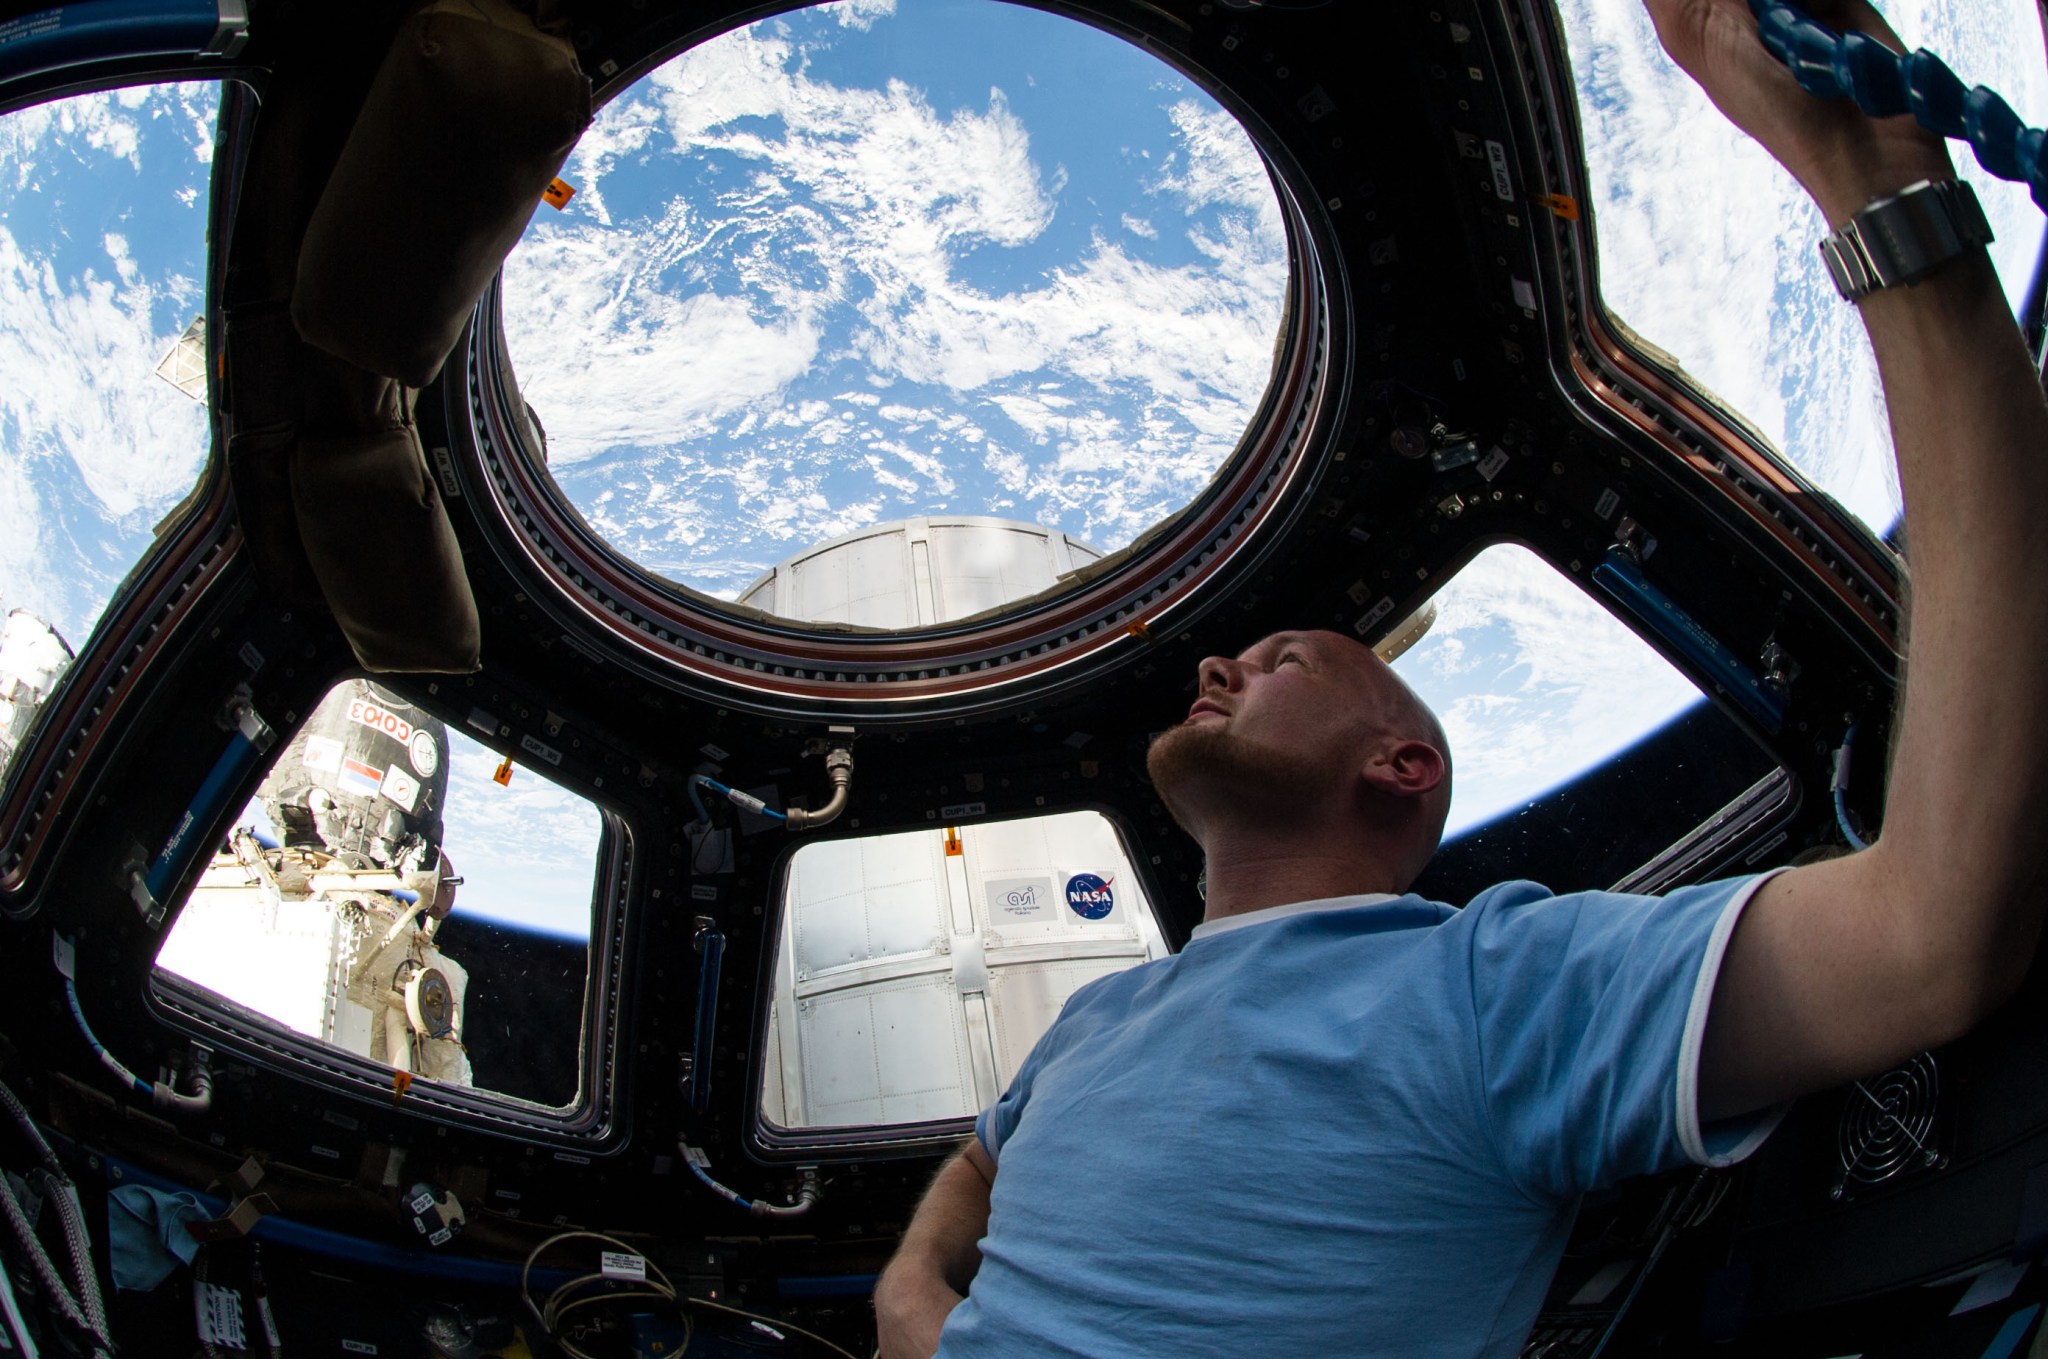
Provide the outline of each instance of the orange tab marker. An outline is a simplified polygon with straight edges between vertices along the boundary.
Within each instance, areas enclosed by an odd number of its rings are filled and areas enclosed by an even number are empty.
[[[542,198],[548,204],[558,210],[564,209],[576,192],[576,188],[557,176],[543,191]]]
[[[1581,215],[1579,204],[1575,198],[1560,194],[1544,194],[1535,196],[1534,201],[1539,205],[1548,209],[1561,218],[1573,221],[1579,220]]]
[[[964,852],[958,829],[954,827],[946,827],[945,832],[945,856],[951,857],[961,856]]]
[[[512,758],[508,755],[503,760],[493,775],[494,781],[502,786],[509,786],[511,779],[513,767]]]
[[[408,1091],[413,1080],[412,1072],[401,1070],[396,1070],[392,1073],[393,1079],[393,1105],[396,1106]]]

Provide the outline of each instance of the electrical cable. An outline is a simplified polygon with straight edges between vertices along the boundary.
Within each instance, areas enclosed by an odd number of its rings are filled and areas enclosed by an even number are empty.
[[[1897,54],[1873,36],[1859,32],[1838,34],[1786,0],[1749,0],[1763,46],[1788,68],[1804,90],[1823,99],[1851,99],[1864,114],[1877,119],[1910,114],[1925,128],[1945,138],[1966,140],[1985,169],[1999,178],[2026,184],[2036,205],[2048,212],[2048,133],[2027,127],[2007,102],[1984,85],[1968,89],[1948,66],[1926,48],[1909,54]]]
[[[699,774],[691,776],[693,786],[701,785],[724,797],[738,807],[777,822],[784,822],[788,819],[785,813],[768,807],[762,800],[742,791],[734,789],[706,775]]]
[[[66,996],[78,1027],[94,1053],[121,1083],[148,1097],[156,1107],[174,1112],[201,1113],[209,1110],[213,1085],[212,1076],[200,1049],[194,1048],[194,1058],[188,1075],[193,1088],[190,1094],[180,1092],[166,1082],[147,1083],[123,1064],[98,1040],[83,1012],[73,979],[67,975],[63,979]]]
[[[825,754],[826,773],[833,792],[825,805],[816,809],[794,808],[784,811],[768,807],[764,801],[701,773],[693,774],[688,781],[690,796],[700,824],[710,825],[709,814],[697,792],[698,787],[707,788],[744,810],[785,825],[788,830],[802,830],[826,824],[840,815],[848,803],[854,762],[849,744],[833,745]]]
[[[90,1242],[75,1192],[56,1155],[16,1096],[0,1083],[0,1104],[5,1106],[42,1161],[43,1194],[55,1205],[77,1291],[66,1285],[11,1188],[0,1177],[0,1214],[49,1300],[64,1320],[91,1338],[97,1353],[111,1354],[113,1350],[97,1278],[92,1263]]]
[[[679,1147],[696,1178],[715,1193],[754,1216],[780,1218],[793,1218],[806,1214],[822,1195],[815,1167],[803,1167],[798,1170],[801,1180],[797,1201],[789,1205],[776,1205],[757,1199],[749,1199],[715,1180],[708,1173],[708,1156],[700,1149],[686,1143],[679,1143]]]
[[[578,1230],[559,1233],[542,1241],[529,1254],[521,1273],[520,1292],[522,1303],[546,1334],[573,1359],[593,1359],[592,1355],[560,1333],[566,1318],[579,1309],[602,1304],[648,1299],[678,1306],[686,1330],[680,1352],[687,1353],[695,1327],[688,1308],[707,1309],[801,1336],[846,1359],[859,1359],[840,1345],[794,1323],[699,1298],[683,1296],[653,1261],[615,1237],[592,1231]],[[639,1261],[648,1276],[644,1281],[615,1279],[600,1272],[574,1277],[551,1291],[543,1304],[536,1306],[529,1285],[529,1273],[541,1255],[555,1245],[572,1239],[599,1242]],[[645,1283],[640,1287],[572,1296],[592,1287],[615,1282]]]
[[[780,1330],[785,1330],[802,1336],[826,1348],[845,1359],[859,1359],[855,1355],[837,1344],[816,1333],[784,1320],[765,1316],[711,1301],[692,1297],[679,1299],[685,1306],[702,1308],[738,1317]]]
[[[91,1049],[104,1065],[124,1084],[147,1096],[152,1094],[152,1086],[137,1076],[109,1052],[97,1038],[83,1012],[73,979],[67,976],[63,978],[66,997],[77,1024]]]
[[[679,1295],[667,1276],[645,1255],[614,1237],[597,1232],[575,1230],[555,1234],[539,1243],[529,1254],[520,1273],[520,1295],[522,1303],[548,1337],[574,1359],[595,1359],[559,1333],[562,1317],[575,1308],[596,1303],[636,1300],[646,1298],[674,1303]],[[571,1240],[597,1241],[639,1261],[648,1277],[644,1280],[615,1280],[619,1282],[644,1283],[644,1287],[593,1294],[567,1302],[568,1296],[595,1283],[599,1285],[616,1281],[601,1272],[575,1277],[551,1290],[544,1305],[536,1306],[531,1292],[530,1277],[535,1261],[552,1246]],[[686,1332],[684,1348],[689,1344]]]

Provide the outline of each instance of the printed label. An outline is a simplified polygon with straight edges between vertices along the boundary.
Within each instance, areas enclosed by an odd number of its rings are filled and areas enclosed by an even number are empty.
[[[601,1272],[604,1278],[642,1282],[646,1280],[646,1261],[636,1254],[608,1251],[603,1251],[600,1257]]]
[[[348,715],[351,720],[378,730],[402,743],[410,742],[413,732],[411,724],[388,710],[365,700],[357,699],[350,702]]]
[[[1065,889],[1067,902],[1076,914],[1087,920],[1102,920],[1110,914],[1114,906],[1112,887],[1113,878],[1105,879],[1093,874],[1081,873],[1068,878]]]
[[[1508,464],[1511,456],[1503,449],[1496,445],[1477,465],[1476,470],[1483,479],[1491,483]]]
[[[562,757],[560,752],[529,735],[523,735],[520,740],[521,748],[531,754],[536,755],[553,765],[560,765]]]
[[[450,451],[446,446],[437,446],[431,449],[445,498],[452,500],[461,498],[461,493]]]
[[[1500,199],[1507,202],[1514,202],[1514,194],[1505,147],[1498,141],[1488,140],[1485,144],[1489,164],[1492,174],[1495,192]]]
[[[236,1349],[247,1348],[240,1295],[236,1290],[211,1283],[201,1283],[197,1309],[197,1323],[201,1338],[205,1343]]]
[[[991,880],[986,885],[986,898],[991,919],[997,922],[1053,919],[1056,900],[1051,879],[1038,877]]]
[[[1393,611],[1394,603],[1391,596],[1383,596],[1374,606],[1358,619],[1354,626],[1354,631],[1359,634],[1365,633],[1385,618]]]
[[[419,784],[408,774],[395,765],[387,768],[379,790],[382,795],[409,813],[414,812],[419,792]]]
[[[302,762],[306,769],[329,773],[338,773],[343,757],[343,747],[340,741],[330,737],[313,735],[308,737],[303,747]]]
[[[1612,516],[1619,505],[1620,497],[1612,488],[1604,490],[1595,504],[1594,511],[1597,518],[1605,520]]]
[[[954,820],[983,815],[987,811],[985,802],[972,802],[943,806],[940,810],[941,819]]]

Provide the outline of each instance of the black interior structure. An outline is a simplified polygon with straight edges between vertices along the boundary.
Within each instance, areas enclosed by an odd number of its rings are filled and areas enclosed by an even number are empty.
[[[1199,860],[1143,780],[1146,739],[1187,706],[1196,662],[1288,625],[1380,637],[1490,542],[1521,542],[1579,582],[1716,699],[1566,789],[1457,843],[1419,887],[1456,902],[1499,877],[1536,876],[1558,891],[1623,883],[1651,890],[1774,864],[1839,839],[1829,793],[1834,752],[1853,723],[1863,750],[1882,749],[1900,668],[1902,560],[1603,317],[1572,85],[1555,14],[1543,0],[1448,0],[1370,8],[1371,42],[1358,39],[1361,6],[1129,0],[1043,4],[1160,54],[1237,114],[1269,160],[1296,260],[1286,335],[1267,406],[1213,490],[1117,569],[1008,616],[884,638],[836,637],[727,610],[618,560],[552,489],[486,286],[439,371],[369,395],[334,378],[339,421],[410,406],[426,481],[413,499],[446,515],[449,568],[473,601],[477,664],[365,641],[346,582],[267,570],[293,493],[260,447],[284,393],[313,391],[312,367],[280,377],[239,344],[280,333],[280,295],[259,285],[298,244],[409,6],[250,3],[247,44],[227,58],[110,51],[0,83],[0,108],[142,79],[225,75],[208,279],[215,450],[204,479],[109,609],[0,790],[0,1074],[45,1128],[95,1214],[118,1182],[221,1188],[254,1156],[273,1211],[253,1235],[288,1351],[430,1353],[425,1336],[466,1334],[475,1354],[519,1312],[517,1266],[552,1232],[584,1226],[631,1242],[685,1288],[871,1350],[868,1289],[958,1124],[861,1145],[769,1144],[755,1119],[761,1030],[786,833],[756,828],[707,870],[685,835],[693,772],[820,802],[824,748],[850,727],[859,771],[847,816],[813,835],[868,834],[1090,806],[1116,819],[1174,944],[1200,920]],[[163,923],[137,908],[133,878],[178,826],[230,737],[215,719],[239,692],[282,738],[338,679],[361,673],[509,756],[548,751],[548,775],[604,809],[578,1102],[557,1110],[423,1084],[395,1099],[388,1074],[231,1023],[150,980]],[[1890,1114],[1929,1106],[1896,1173],[1867,1184],[1845,1172],[1843,1138],[1872,1137],[1859,1087],[1802,1099],[1764,1150],[1739,1170],[1640,1183],[1588,1209],[1527,1353],[1557,1359],[1594,1354],[1979,1355],[2031,1342],[2046,1284],[2031,1270],[2002,1303],[1950,1315],[1978,1270],[2034,1259],[2048,1242],[2048,994],[2038,977]],[[777,8],[712,0],[541,0],[538,17],[605,99],[669,55]],[[112,1083],[75,1031],[50,955],[53,931],[76,943],[78,993],[102,1040],[147,1078],[183,1080],[203,1047],[215,1087],[205,1113],[166,1113]],[[678,1142],[702,1147],[728,1186],[775,1204],[821,1188],[801,1219],[752,1218],[691,1178]],[[190,1301],[161,1292],[118,1299],[115,1336],[186,1333]],[[422,1182],[465,1205],[463,1234],[426,1247],[403,1201]],[[809,1341],[705,1324],[691,1353],[822,1352]],[[1668,606],[1635,605],[1591,580],[1613,553],[1637,564]],[[261,777],[252,766],[191,834],[219,838]],[[1873,824],[1882,805],[1881,761],[1862,759],[1849,800]],[[1501,457],[1446,458],[1434,423]],[[247,1243],[224,1245],[214,1268],[245,1279]],[[172,918],[197,868],[161,895]],[[1441,396],[1420,420],[1402,393]]]

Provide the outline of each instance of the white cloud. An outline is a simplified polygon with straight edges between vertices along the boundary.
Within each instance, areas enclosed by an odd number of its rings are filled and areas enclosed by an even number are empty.
[[[1594,199],[1602,291],[1612,310],[1750,420],[1797,466],[1879,530],[1896,514],[1898,495],[1875,366],[1855,311],[1836,300],[1814,249],[1826,225],[1794,181],[1710,105],[1695,84],[1664,57],[1638,0],[1568,0],[1562,5],[1578,84]],[[2043,124],[2048,98],[2036,17],[2023,0],[1961,5],[1949,0],[1897,0],[1885,12],[1910,45],[1929,44],[1971,83],[1988,83],[2012,100],[2034,127]],[[2018,187],[1999,184],[1962,164],[1983,195],[2002,241],[1994,251],[2010,293],[2024,289],[2041,236],[2040,218]]]
[[[1522,547],[1502,544],[1483,552],[1436,595],[1439,617],[1427,636],[1396,662],[1395,669],[1438,712],[1453,750],[1454,796],[1448,829],[1453,833],[1520,806],[1651,733],[1701,697],[1697,688],[1568,578]]]
[[[1227,114],[1205,112],[1176,87],[1166,105],[1178,150],[1165,203],[1203,257],[1166,267],[1097,237],[1052,256],[1040,273],[1010,273],[1003,288],[984,285],[979,262],[1036,246],[1058,213],[1065,170],[1042,171],[1026,127],[999,88],[979,106],[944,111],[901,81],[860,89],[814,79],[808,59],[827,38],[796,39],[795,18],[745,29],[685,54],[604,114],[572,161],[598,193],[583,216],[538,222],[506,269],[509,345],[528,395],[549,421],[557,472],[572,489],[616,484],[630,464],[671,468],[676,491],[592,515],[593,524],[653,568],[716,590],[774,560],[784,541],[927,510],[959,491],[958,468],[981,473],[994,432],[1006,409],[1046,446],[1026,475],[1002,461],[1005,490],[1030,489],[1026,515],[1113,549],[1187,501],[1235,445],[1268,380],[1288,264],[1264,166]],[[645,202],[652,161],[686,182],[655,217],[621,212],[627,166]],[[686,496],[721,519],[682,553],[660,520]],[[786,469],[780,493],[720,460],[735,456]],[[869,491],[830,489],[834,469],[855,473]],[[866,449],[890,453],[888,481],[862,462]],[[1157,239],[1156,213],[1131,219]],[[897,447],[912,428],[918,464]]]
[[[895,0],[837,0],[832,9],[834,16],[842,27],[865,31],[871,29],[876,22],[895,13]]]
[[[123,89],[35,106],[0,119],[0,155],[16,172],[0,183],[0,285],[9,302],[0,312],[0,371],[17,379],[0,386],[0,563],[0,600],[38,613],[78,646],[162,515],[191,488],[208,449],[206,412],[152,374],[154,367],[204,301],[197,275],[203,220],[183,207],[197,198],[185,147],[209,147],[214,85]],[[184,254],[191,273],[160,263]]]
[[[443,846],[464,883],[458,890],[456,914],[566,937],[587,937],[602,820],[596,806],[516,763],[509,785],[498,785],[493,777],[502,757],[451,728],[449,784],[445,809]]]

